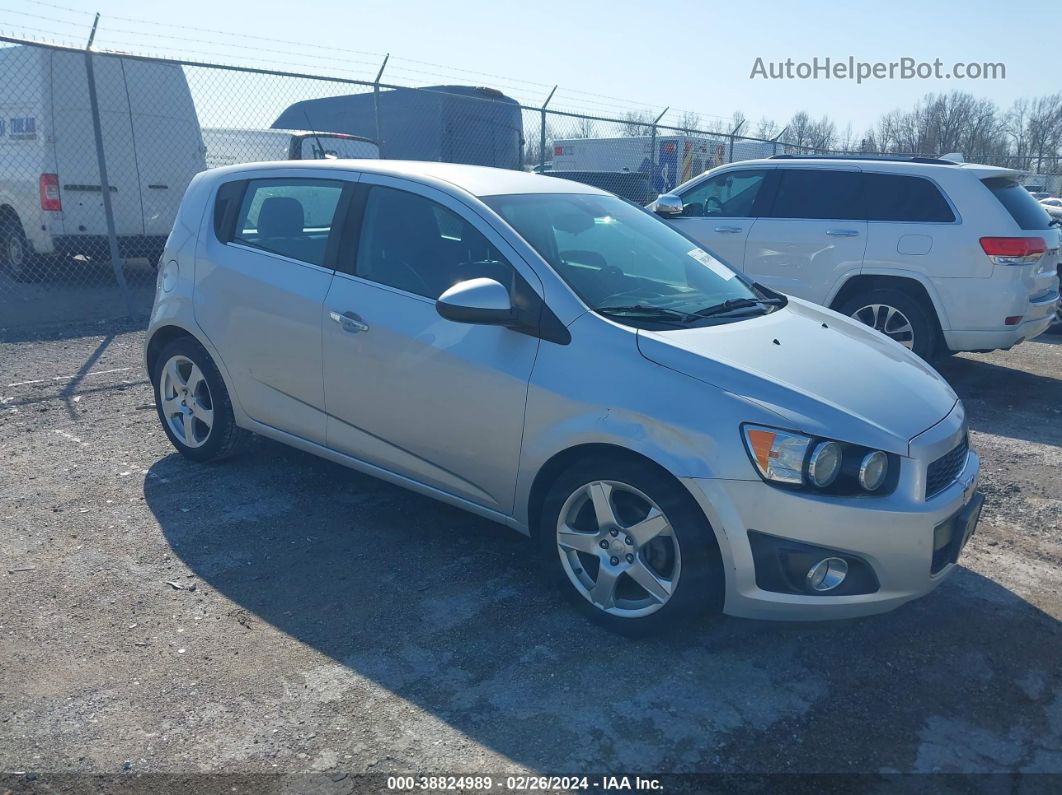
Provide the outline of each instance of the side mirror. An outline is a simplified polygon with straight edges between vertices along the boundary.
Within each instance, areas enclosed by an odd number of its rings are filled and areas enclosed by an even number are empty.
[[[436,308],[439,315],[446,319],[460,323],[483,325],[499,325],[508,326],[516,323],[516,318],[508,290],[497,281],[487,278],[476,278],[457,283],[445,291],[436,301]]]
[[[666,193],[659,196],[653,204],[653,211],[657,214],[663,217],[673,217],[682,215],[683,211],[683,203],[680,197],[671,193]]]

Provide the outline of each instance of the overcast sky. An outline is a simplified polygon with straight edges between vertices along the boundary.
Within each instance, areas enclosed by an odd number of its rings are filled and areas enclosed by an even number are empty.
[[[197,0],[148,4],[138,0],[56,0],[52,4],[27,0],[0,10],[0,30],[80,41],[95,9],[104,15],[98,38],[102,46],[203,59],[215,58],[299,71],[319,71],[371,77],[381,52],[395,57],[387,75],[404,85],[455,82],[492,85],[525,102],[538,104],[553,84],[559,84],[558,107],[613,115],[636,105],[697,111],[704,117],[727,117],[741,109],[754,122],[765,115],[784,123],[797,110],[833,116],[841,130],[850,121],[858,135],[884,111],[909,106],[925,92],[962,89],[1007,106],[1016,98],[1062,91],[1062,71],[1059,67],[1062,4],[1042,2],[1015,4],[977,0],[951,4],[901,0],[886,3],[820,2],[697,2],[693,0],[549,0],[533,3],[504,0],[403,0],[391,3],[312,0]],[[906,57],[928,62],[939,58],[948,72],[954,62],[1003,62],[1007,78],[994,80],[873,80],[860,85],[848,80],[749,79],[756,59],[808,61],[815,57],[890,62]],[[196,32],[189,27],[295,41],[305,46]]]

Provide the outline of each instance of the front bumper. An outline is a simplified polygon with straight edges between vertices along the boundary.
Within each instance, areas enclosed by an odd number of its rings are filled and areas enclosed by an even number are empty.
[[[726,576],[725,614],[750,618],[785,620],[817,620],[853,617],[885,612],[929,592],[950,575],[956,565],[949,562],[933,574],[934,528],[957,514],[973,497],[981,461],[971,450],[954,482],[928,500],[920,498],[925,484],[925,467],[966,432],[960,413],[958,432],[953,418],[926,432],[923,445],[912,439],[912,457],[902,458],[900,483],[892,494],[880,497],[824,497],[777,488],[762,482],[688,478],[683,481],[703,509],[719,540]],[[864,559],[872,568],[880,587],[873,593],[839,596],[781,593],[758,588],[749,530],[832,549]]]

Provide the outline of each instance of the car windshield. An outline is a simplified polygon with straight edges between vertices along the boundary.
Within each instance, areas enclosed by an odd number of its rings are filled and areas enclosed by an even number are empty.
[[[616,197],[574,193],[552,194],[500,195],[483,199],[538,252],[592,309],[633,325],[671,326],[718,322],[771,311],[784,301],[758,293],[731,269],[658,218]]]

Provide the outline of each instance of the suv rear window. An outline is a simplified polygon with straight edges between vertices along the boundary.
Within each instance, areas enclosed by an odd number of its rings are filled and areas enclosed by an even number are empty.
[[[1050,228],[1051,219],[1049,215],[1027,189],[1015,181],[1005,177],[982,179],[982,182],[995,196],[1006,209],[1021,229],[1026,230],[1045,230]]]
[[[928,180],[918,177],[864,172],[863,199],[867,221],[925,222],[953,222],[956,217],[936,186]]]

